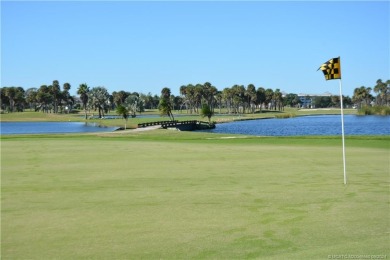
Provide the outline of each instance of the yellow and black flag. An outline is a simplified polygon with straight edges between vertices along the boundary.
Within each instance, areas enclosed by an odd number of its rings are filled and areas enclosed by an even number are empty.
[[[341,74],[340,57],[336,58],[333,58],[321,65],[319,69],[316,71],[321,70],[323,71],[326,80],[337,79],[341,79]]]

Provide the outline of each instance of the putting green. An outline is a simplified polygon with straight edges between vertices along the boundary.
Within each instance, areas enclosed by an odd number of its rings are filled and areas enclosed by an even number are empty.
[[[237,258],[272,258],[279,259],[326,258],[339,255],[389,255],[389,138],[347,138],[347,161],[348,185],[343,185],[341,142],[340,138],[263,138],[175,132],[158,130],[143,133],[109,135],[71,135],[2,137],[1,147],[2,191],[2,259],[157,259],[210,258],[214,259]]]

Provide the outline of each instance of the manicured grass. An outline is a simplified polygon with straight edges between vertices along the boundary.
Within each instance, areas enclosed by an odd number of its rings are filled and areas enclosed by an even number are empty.
[[[148,132],[107,134],[6,136],[1,137],[2,197],[2,237],[1,246],[3,259],[181,259],[194,258],[221,259],[263,258],[284,259],[328,259],[328,255],[389,255],[389,137],[361,137],[347,138],[347,157],[348,185],[343,185],[340,137],[265,138],[156,130]]]
[[[34,121],[81,121],[84,119],[81,114],[58,114],[50,113],[36,112],[26,110],[26,111],[22,112],[18,112],[1,114],[0,118],[2,122],[13,121],[23,121],[27,122]]]

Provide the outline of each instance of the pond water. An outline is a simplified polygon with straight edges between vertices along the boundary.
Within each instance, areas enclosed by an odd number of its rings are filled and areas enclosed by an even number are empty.
[[[260,136],[294,136],[317,135],[341,135],[341,115],[322,115],[320,116],[308,116],[283,119],[266,119],[258,120],[238,121],[230,123],[218,124],[215,129],[205,130],[204,131],[216,133],[253,135]],[[367,116],[345,115],[344,118],[344,125],[345,135],[390,135],[390,116]]]
[[[117,127],[101,127],[98,125],[93,123],[73,122],[1,122],[1,135],[22,134],[33,134],[56,133],[75,133],[98,132],[105,132],[114,131]]]
[[[323,115],[319,116],[308,116],[284,119],[267,119],[240,121],[228,123],[218,124],[215,129],[207,130],[202,131],[215,133],[240,134],[262,136],[293,136],[316,135],[341,135],[341,119],[340,115]],[[68,133],[105,132],[115,131],[117,127],[101,127],[97,124],[92,123],[74,122],[1,122],[1,135],[20,134]],[[346,115],[344,117],[345,135],[390,135],[390,116],[364,116]]]

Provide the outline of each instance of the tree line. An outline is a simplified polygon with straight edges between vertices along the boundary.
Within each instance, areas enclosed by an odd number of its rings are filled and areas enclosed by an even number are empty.
[[[264,109],[281,111],[286,107],[300,107],[302,102],[297,94],[291,93],[283,95],[280,89],[274,89],[260,87],[256,88],[253,84],[245,85],[235,85],[219,90],[210,83],[182,85],[179,90],[180,96],[172,95],[169,88],[163,88],[160,96],[120,90],[109,93],[107,89],[101,86],[89,87],[86,83],[80,84],[77,90],[78,98],[69,94],[71,87],[70,83],[64,83],[61,88],[59,81],[55,80],[49,85],[43,85],[38,88],[30,88],[25,90],[21,87],[1,87],[1,111],[15,112],[22,111],[27,108],[46,113],[68,113],[76,109],[84,110],[85,115],[96,113],[99,118],[120,106],[125,107],[131,116],[135,116],[137,112],[142,112],[146,109],[154,109],[158,108],[165,114],[173,118],[173,114],[169,114],[169,111],[177,110],[191,114],[199,114],[201,109],[206,105],[214,113],[223,111],[231,114],[260,112]],[[390,106],[390,79],[385,82],[379,79],[373,88],[363,86],[355,89],[352,98],[347,96],[343,97],[343,104],[348,105],[356,104],[358,107],[370,105]],[[311,102],[316,108],[325,107],[340,107],[340,96],[335,96],[312,98]],[[372,95],[371,91],[378,95]]]
[[[58,81],[54,80],[51,85],[42,85],[39,89],[35,88],[30,88],[26,90],[21,87],[1,87],[1,109],[10,112],[18,112],[22,111],[27,107],[48,112],[49,110],[55,113],[63,112],[64,108],[66,108],[68,104],[73,104],[75,100],[70,94],[69,91],[71,89],[71,85],[68,83],[63,84],[62,91]]]
[[[369,106],[373,105],[382,106],[389,106],[390,104],[390,80],[388,80],[384,82],[380,79],[376,80],[376,84],[373,88],[371,87],[367,87],[363,86],[354,89],[352,101],[360,108],[364,106]],[[372,95],[371,91],[373,91],[377,94],[376,96]]]

